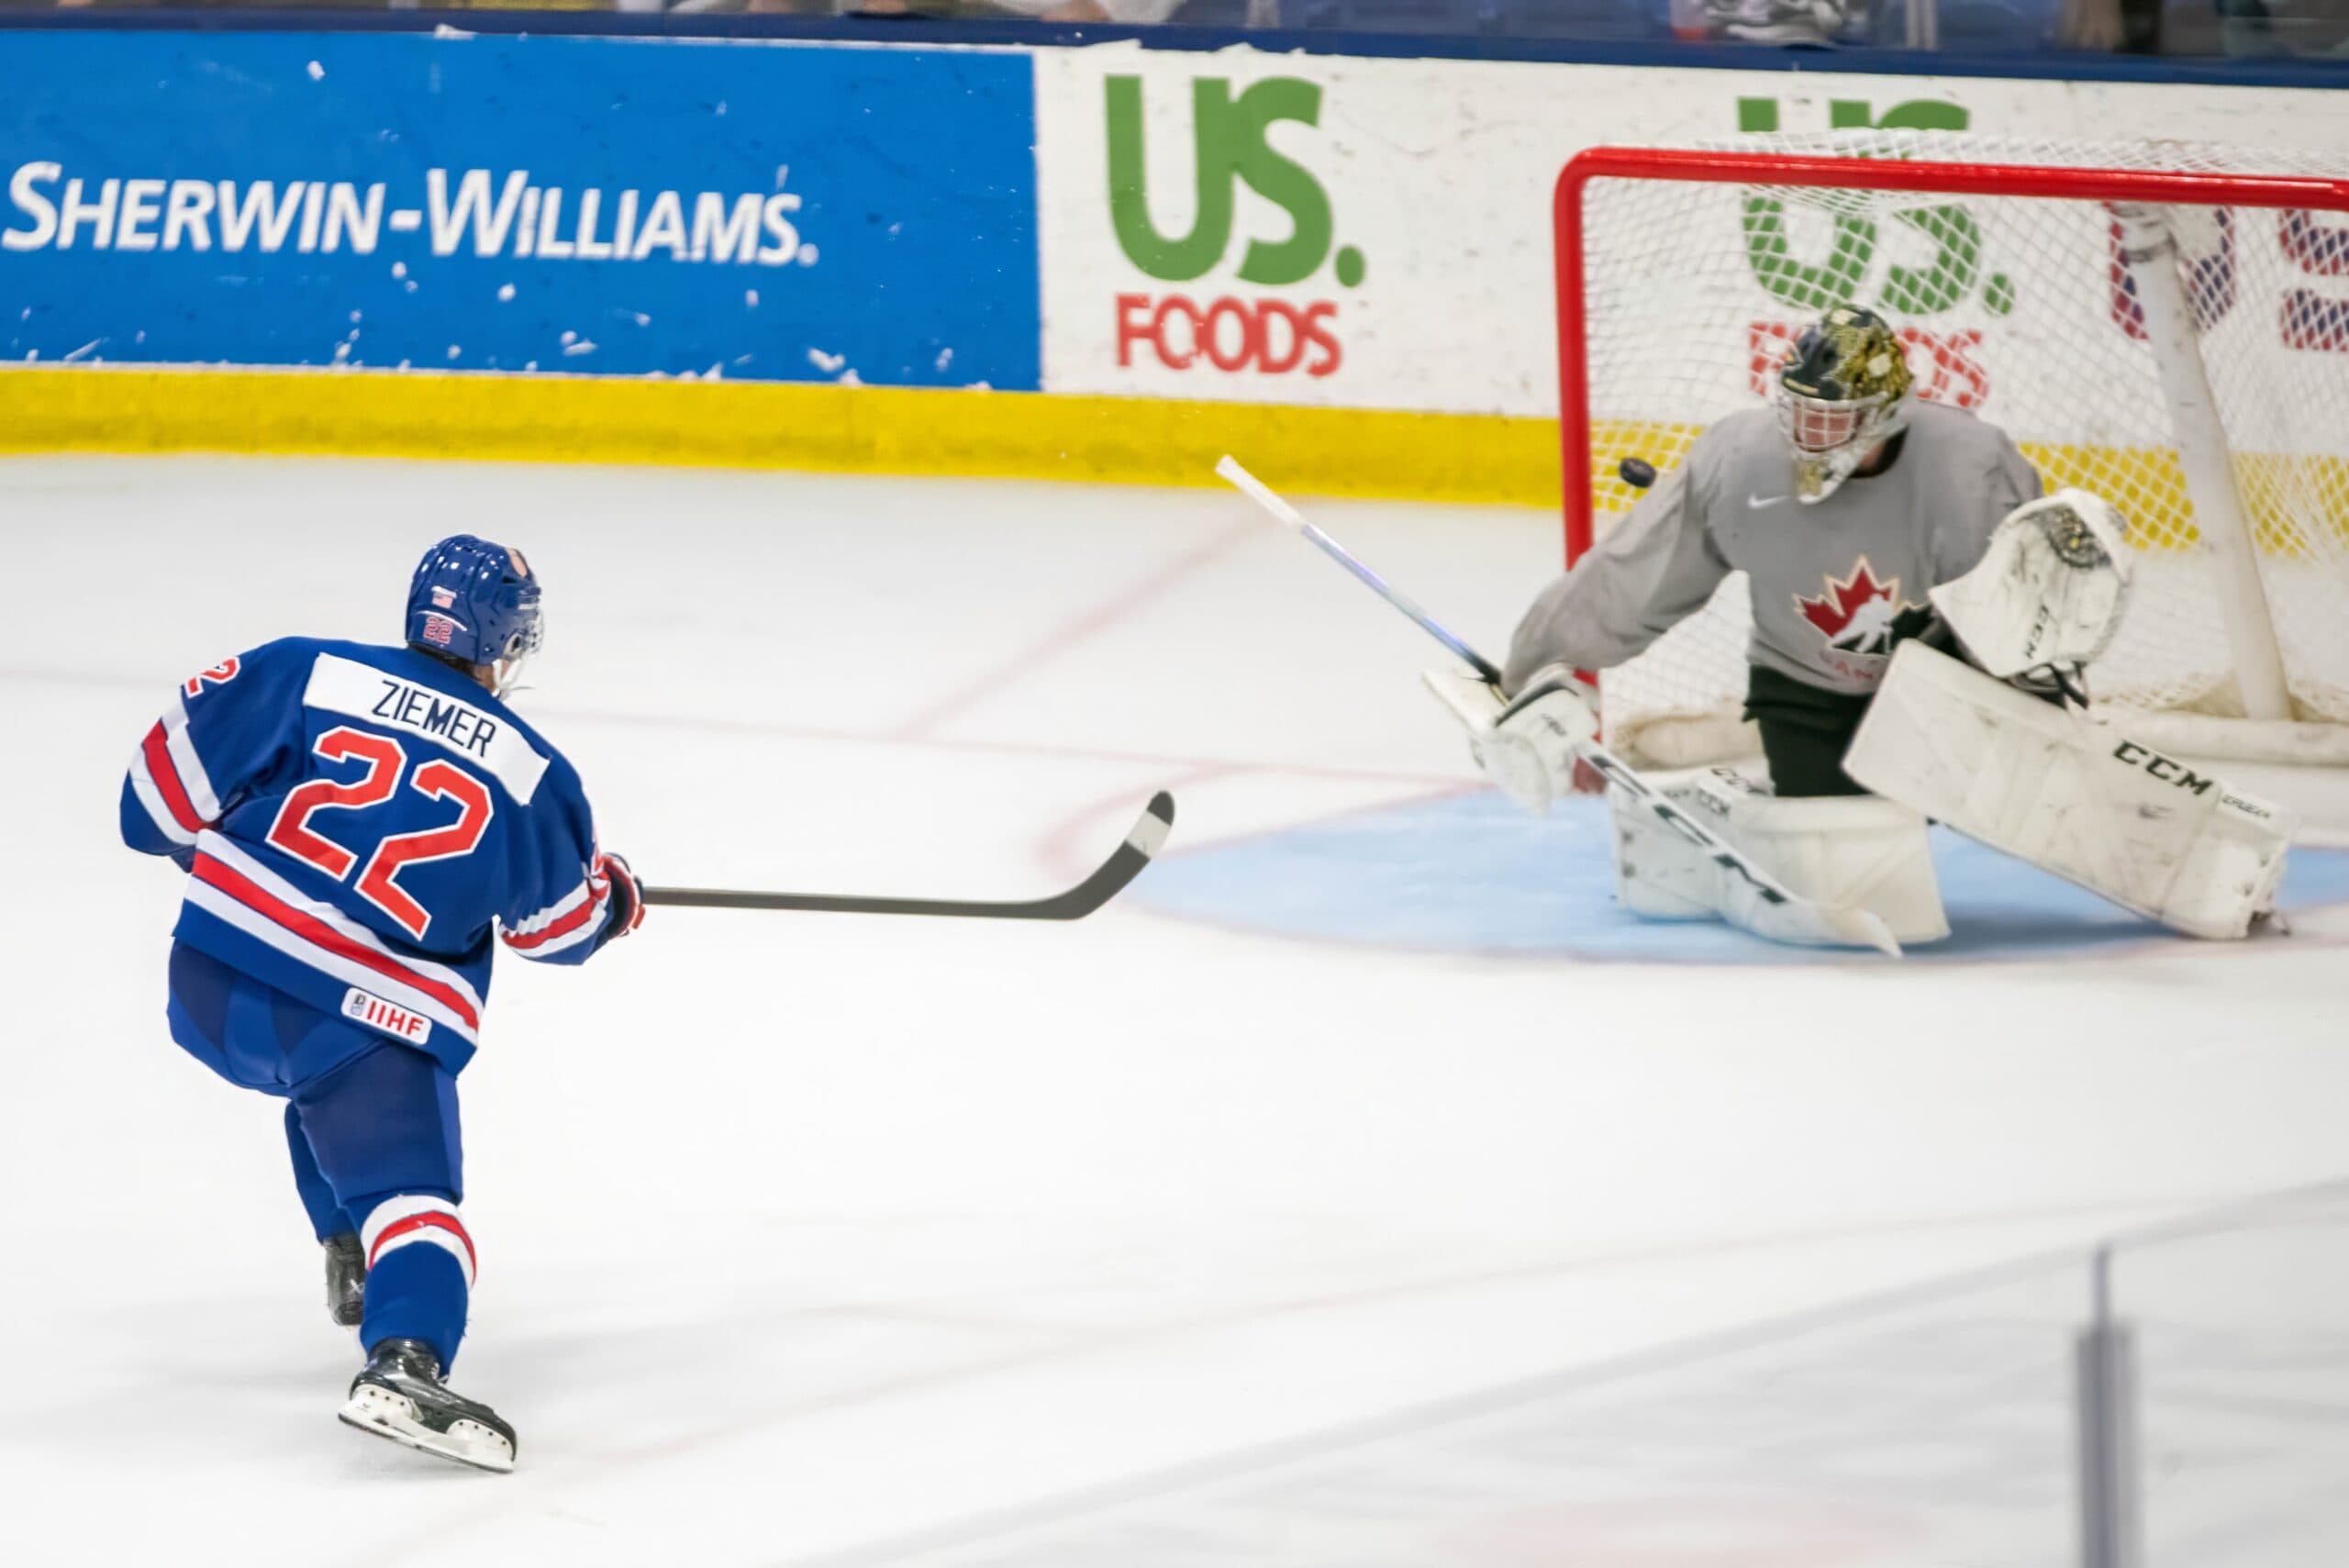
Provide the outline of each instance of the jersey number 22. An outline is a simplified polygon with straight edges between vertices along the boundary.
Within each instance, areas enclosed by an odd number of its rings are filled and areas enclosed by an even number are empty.
[[[339,882],[349,878],[358,856],[308,828],[311,814],[328,809],[361,809],[383,804],[394,795],[408,758],[397,740],[341,726],[321,735],[312,750],[331,762],[362,761],[367,772],[351,783],[313,779],[291,790],[266,835],[269,844],[311,865]],[[453,763],[435,758],[414,769],[408,786],[430,798],[455,800],[462,813],[453,825],[383,838],[357,878],[356,891],[416,939],[422,940],[430,923],[430,914],[395,883],[399,872],[409,863],[456,858],[471,852],[480,843],[495,811],[493,799],[484,784]]]

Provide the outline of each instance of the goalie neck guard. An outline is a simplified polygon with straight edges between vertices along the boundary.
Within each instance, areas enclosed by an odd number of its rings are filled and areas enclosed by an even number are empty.
[[[519,552],[473,536],[460,534],[441,540],[426,552],[413,577],[406,604],[405,638],[409,646],[452,662],[493,669],[492,692],[501,696],[511,690],[524,662],[542,646],[541,587]]]
[[[1912,383],[1902,345],[1888,325],[1872,311],[1839,306],[1803,331],[1781,365],[1774,404],[1781,429],[1795,452],[1795,494],[1801,503],[1817,503],[1833,493],[1880,444],[1897,435],[1906,423],[1906,400]]]

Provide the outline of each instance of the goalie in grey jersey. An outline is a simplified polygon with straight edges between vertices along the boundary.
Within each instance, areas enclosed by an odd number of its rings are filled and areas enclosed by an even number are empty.
[[[1844,307],[1802,333],[1780,373],[1776,407],[1731,414],[1707,429],[1686,456],[1579,564],[1541,594],[1513,637],[1504,689],[1513,697],[1545,666],[1601,672],[1629,661],[1707,603],[1731,571],[1748,573],[1752,612],[1747,714],[1758,724],[1776,795],[1787,797],[1861,793],[1842,771],[1842,755],[1898,641],[1934,629],[1928,591],[1974,569],[2000,520],[2042,492],[2038,475],[2002,430],[1958,409],[1909,403],[1910,374],[1898,339],[1874,313]]]
[[[2040,478],[2004,431],[1961,410],[1909,402],[1910,374],[1898,336],[1873,312],[1842,306],[1803,332],[1781,366],[1773,406],[1723,417],[1590,553],[1541,593],[1516,632],[1498,693],[1438,692],[1470,728],[1478,763],[1513,797],[1539,811],[1564,790],[1599,719],[1576,673],[1620,666],[1703,607],[1732,571],[1747,573],[1752,616],[1746,711],[1758,728],[1773,786],[1766,791],[1727,769],[1657,777],[1656,787],[1703,812],[1723,837],[1806,899],[1878,915],[1898,940],[1933,940],[1948,931],[1924,839],[1928,816],[2196,935],[2241,935],[2266,908],[2283,864],[2281,814],[2112,734],[2086,716],[2085,669],[2109,644],[2126,608],[2130,561],[2118,512],[2077,489],[2043,497]],[[1772,911],[1702,851],[1616,800],[1617,895],[1632,910],[1664,917],[1722,917],[1768,934]],[[2172,781],[2182,775],[2203,784],[2188,805]],[[2110,831],[2103,840],[2073,830],[2091,820]]]

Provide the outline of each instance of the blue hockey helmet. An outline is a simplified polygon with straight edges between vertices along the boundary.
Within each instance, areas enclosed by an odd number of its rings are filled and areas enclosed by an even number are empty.
[[[408,645],[468,664],[491,666],[495,671],[494,690],[501,695],[509,688],[523,662],[542,644],[540,585],[519,552],[471,535],[459,534],[441,540],[426,551],[414,575],[406,604],[406,638]]]

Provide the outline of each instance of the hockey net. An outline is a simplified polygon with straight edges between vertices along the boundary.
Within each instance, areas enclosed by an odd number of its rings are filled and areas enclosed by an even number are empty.
[[[2115,645],[2089,673],[2096,695],[2148,742],[2201,755],[2349,762],[2349,157],[2162,143],[2100,145],[1896,132],[1757,137],[1682,150],[1598,149],[1574,159],[1557,183],[1562,415],[1569,560],[1586,550],[1639,498],[1618,467],[1634,456],[1667,472],[1712,420],[1765,403],[1777,363],[1801,326],[1835,304],[1867,305],[1896,325],[1907,347],[1918,397],[1969,409],[2013,436],[2050,488],[2071,484],[2108,497],[2129,519],[2136,572],[2131,611]],[[1740,718],[1749,616],[1744,580],[1735,576],[1706,609],[1601,682],[1606,722],[1617,746],[1652,764],[1684,764],[1752,753],[1755,739]]]

